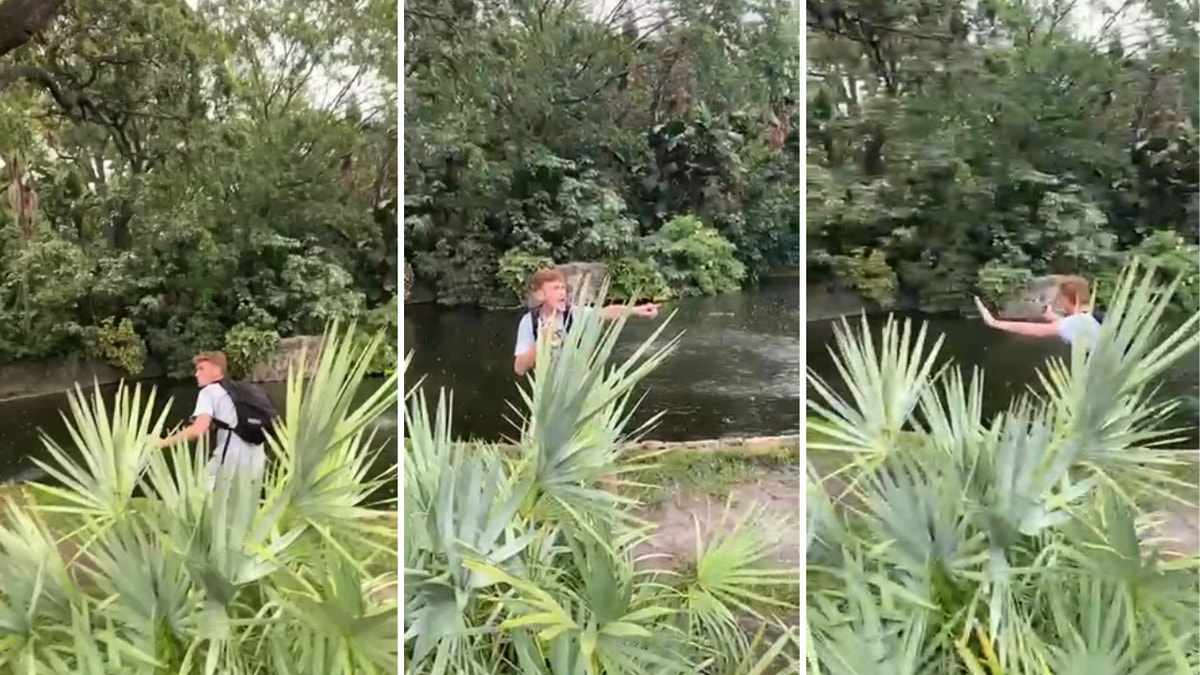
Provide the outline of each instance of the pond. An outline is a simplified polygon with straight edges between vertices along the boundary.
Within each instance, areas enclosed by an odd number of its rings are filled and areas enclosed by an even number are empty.
[[[928,327],[926,350],[930,348],[939,336],[945,336],[940,352],[942,360],[951,360],[960,365],[967,376],[973,366],[983,370],[985,414],[990,415],[1005,409],[1012,400],[1032,387],[1041,390],[1036,371],[1053,355],[1068,359],[1071,349],[1060,341],[1012,335],[987,327],[978,319],[963,318],[913,317],[916,322],[924,321]],[[1159,396],[1183,398],[1182,408],[1174,421],[1191,429],[1191,438],[1180,446],[1195,449],[1199,444],[1195,430],[1200,412],[1197,401],[1200,394],[1200,360],[1195,356],[1182,359],[1162,380]],[[828,348],[835,346],[834,327],[840,320],[808,322],[806,354],[807,364],[827,381],[835,385],[840,380]],[[884,315],[868,319],[877,341],[886,320]],[[858,317],[851,317],[851,326],[856,329],[860,326]]]
[[[731,436],[798,434],[800,426],[800,386],[802,371],[800,344],[800,285],[797,279],[775,280],[744,292],[713,297],[686,299],[663,304],[659,320],[630,319],[620,339],[617,358],[630,355],[666,315],[677,312],[666,331],[670,335],[685,331],[678,349],[659,369],[649,375],[640,386],[646,395],[634,420],[638,423],[657,413],[664,414],[650,438],[666,441],[700,440]],[[404,349],[415,351],[407,376],[427,378],[421,386],[432,397],[442,386],[453,392],[453,427],[459,436],[496,441],[515,434],[506,402],[519,400],[511,363],[520,311],[491,311],[423,305],[404,307]]]
[[[66,393],[0,402],[0,472],[0,482],[45,479],[44,473],[32,462],[34,458],[48,459],[41,437],[42,431],[68,450],[71,440],[62,417],[62,411],[70,411]],[[197,389],[193,381],[160,380],[141,383],[145,393],[152,386],[157,388],[156,403],[160,408],[172,399],[165,423],[168,428],[187,421],[194,407]],[[397,461],[398,433],[395,413],[390,413],[378,421],[377,441],[386,444],[381,461]],[[279,411],[283,411],[286,398],[286,383],[262,384]],[[378,387],[382,380],[367,380],[359,394],[362,398],[367,396]],[[115,385],[101,388],[110,400],[116,390]],[[394,496],[395,486],[382,492],[381,496]],[[90,397],[90,388],[84,391]]]

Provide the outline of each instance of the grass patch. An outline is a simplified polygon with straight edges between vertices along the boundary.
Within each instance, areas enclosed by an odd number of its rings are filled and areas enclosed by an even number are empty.
[[[724,498],[738,485],[754,482],[764,474],[787,472],[795,474],[799,481],[799,447],[778,446],[746,452],[734,447],[700,451],[683,449],[666,451],[651,457],[647,467],[630,474],[629,479],[640,484],[626,486],[621,492],[626,496],[635,498],[652,507],[662,503],[673,494],[682,491],[702,494],[716,498]]]

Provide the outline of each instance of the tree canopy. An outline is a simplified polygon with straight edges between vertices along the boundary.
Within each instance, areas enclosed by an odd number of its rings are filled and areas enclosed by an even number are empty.
[[[794,262],[799,233],[797,203],[799,168],[799,4],[777,0],[669,0],[641,13],[629,2],[609,3],[605,12],[578,0],[416,0],[405,3],[405,254],[418,279],[432,286],[440,303],[513,303],[531,267],[580,260],[609,262],[615,295],[651,297],[729,290],[778,264]]]
[[[956,0],[822,1],[807,3],[807,234],[809,275],[853,287],[884,306],[905,300],[927,309],[959,309],[975,290],[998,295],[1038,274],[1083,273],[1109,286],[1121,262],[1134,252],[1157,260],[1166,274],[1189,274],[1181,297],[1190,312],[1197,311],[1197,229],[1200,201],[1197,124],[1200,104],[1195,0],[1133,0],[1116,12],[1065,0],[982,0],[971,4]]]
[[[394,322],[397,267],[397,68],[396,3],[383,0],[263,0],[254,2],[162,0],[4,0],[0,2],[0,164],[7,197],[0,206],[0,360],[43,358],[86,352],[138,373],[147,359],[157,359],[177,373],[197,349],[223,348],[242,354],[266,348],[281,336],[318,333],[329,319],[366,316],[368,323]]]

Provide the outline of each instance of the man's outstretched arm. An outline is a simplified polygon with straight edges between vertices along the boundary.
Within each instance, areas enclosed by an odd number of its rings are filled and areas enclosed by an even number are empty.
[[[197,439],[208,433],[212,425],[212,417],[208,414],[201,414],[196,416],[193,422],[188,426],[182,430],[165,438],[159,440],[155,443],[159,447],[168,447],[176,445],[182,442],[189,442]]]
[[[1058,335],[1060,329],[1058,320],[1051,320],[1039,323],[996,320],[986,305],[976,296],[974,300],[982,318],[986,325],[1010,333],[1033,337],[1052,337]]]
[[[1052,337],[1057,335],[1059,331],[1058,322],[1032,322],[1010,321],[993,320],[989,325],[1003,331],[1015,334],[1033,337]]]
[[[620,304],[607,305],[600,310],[601,318],[608,321],[616,320],[627,315],[632,315],[647,318],[654,318],[658,313],[658,305],[653,303],[645,303],[633,306]]]

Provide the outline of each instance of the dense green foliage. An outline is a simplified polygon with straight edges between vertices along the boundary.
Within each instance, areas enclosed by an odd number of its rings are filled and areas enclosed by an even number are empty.
[[[773,265],[794,262],[798,249],[798,3],[775,0],[672,0],[656,5],[656,14],[632,15],[633,2],[609,4],[610,14],[598,16],[595,4],[575,0],[451,2],[447,0],[405,2],[405,255],[418,279],[431,287],[440,303],[513,304],[512,272],[532,260],[610,262],[614,294],[640,293],[645,297],[716,292],[755,278]],[[671,222],[706,228],[705,242],[693,248],[657,235]]]
[[[1200,314],[1171,329],[1166,316],[1176,287],[1158,285],[1151,274],[1133,270],[1113,289],[1109,315],[1091,352],[1078,345],[1068,359],[1051,359],[1036,390],[1020,396],[995,416],[984,413],[983,373],[966,374],[956,366],[938,371],[940,340],[930,345],[925,329],[892,321],[877,341],[864,321],[860,329],[843,328],[836,344],[845,383],[831,382],[810,373],[808,407],[822,422],[806,444],[809,452],[838,458],[823,472],[811,471],[807,494],[807,604],[809,673],[828,675],[1123,675],[1175,675],[1200,669],[1198,560],[1192,525],[1196,508],[1196,453],[1163,448],[1181,436],[1169,421],[1180,400],[1162,400],[1153,383],[1200,348]]]
[[[263,2],[156,0],[145,2],[72,1],[28,43],[0,57],[0,172],[8,197],[0,206],[0,360],[29,359],[88,351],[135,373],[150,359],[178,373],[195,350],[227,347],[238,353],[276,337],[319,333],[327,320],[352,318],[392,301],[397,287],[397,68],[396,3],[379,0],[270,0]]]
[[[385,675],[398,671],[397,535],[395,517],[370,509],[374,489],[397,480],[395,462],[378,461],[381,448],[373,433],[376,422],[398,404],[399,381],[392,375],[364,399],[358,395],[380,337],[360,346],[349,334],[329,332],[314,378],[289,380],[286,408],[269,449],[272,459],[262,481],[243,471],[222,475],[210,491],[207,472],[208,444],[161,450],[152,441],[164,430],[165,410],[156,410],[155,397],[123,386],[110,403],[104,394],[75,392],[68,417],[72,443],[64,448],[47,441],[51,460],[40,464],[58,483],[7,489],[0,511],[0,568],[5,572],[0,598],[0,675],[128,675],[289,673],[295,675]]]
[[[697,549],[687,558],[653,554],[654,526],[642,520],[646,490],[625,490],[654,477],[652,458],[631,456],[623,442],[646,431],[629,425],[637,384],[677,346],[678,339],[662,339],[666,322],[624,363],[609,363],[625,320],[606,325],[596,313],[580,314],[555,359],[548,340],[542,340],[535,372],[522,386],[520,436],[514,448],[460,440],[451,427],[452,409],[444,392],[433,405],[419,390],[406,403],[403,491],[405,672],[421,675],[634,675],[639,673],[726,675],[795,673],[800,654],[798,629],[780,621],[797,613],[793,598],[800,570],[776,567],[780,531],[788,523],[768,522],[763,508],[728,507],[712,529],[697,524]]]
[[[1189,280],[1177,301],[1184,312],[1197,312],[1200,251],[1196,248],[1200,201],[1200,94],[1196,88],[1200,72],[1195,0],[1138,0],[1123,4],[1121,14],[1103,13],[1095,3],[1060,2],[899,0],[885,3],[855,1],[808,3],[807,66],[807,236],[810,274],[853,287],[886,307],[901,297],[914,297],[926,309],[960,309],[974,289],[1010,288],[1033,275],[1080,272],[1109,286],[1131,250],[1146,253],[1165,265],[1188,266]]]

